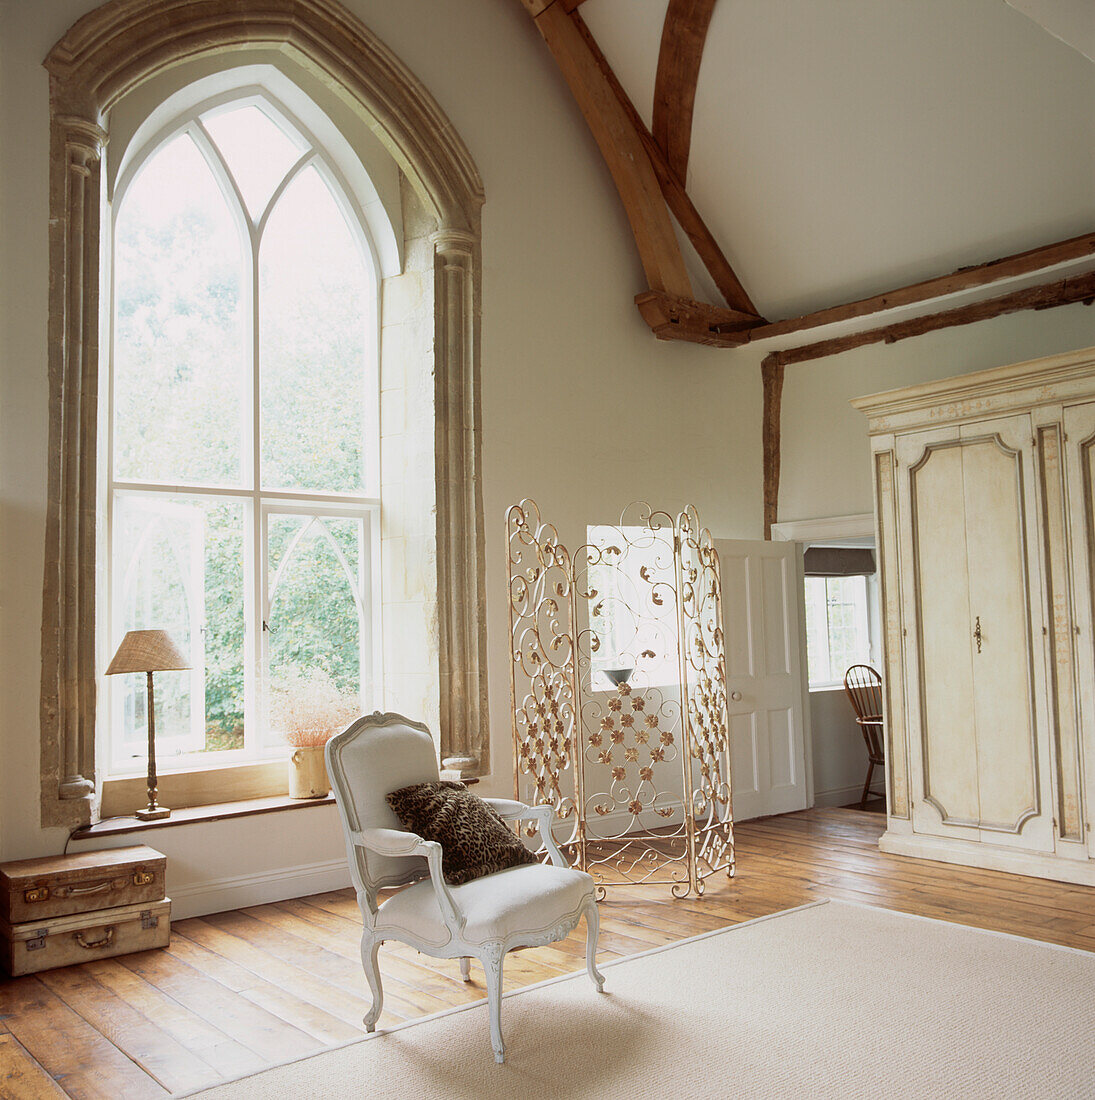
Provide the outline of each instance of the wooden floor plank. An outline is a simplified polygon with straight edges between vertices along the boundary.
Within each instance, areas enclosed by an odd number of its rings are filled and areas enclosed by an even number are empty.
[[[264,949],[285,961],[307,968],[314,975],[343,993],[358,998],[369,997],[357,947],[357,936],[341,945],[342,951],[332,951],[313,942],[304,923],[270,907],[254,907],[231,914],[215,914],[203,919],[244,936],[240,920],[251,923],[266,931],[251,933],[264,939]],[[395,1022],[426,1014],[403,992],[413,992],[395,977],[385,981],[385,1010]],[[290,924],[293,931],[286,931],[285,924]]]
[[[329,951],[346,959],[358,976],[357,981],[363,982],[358,943],[359,932],[346,921],[340,920],[334,928],[330,927],[322,914],[313,924],[310,914],[320,912],[295,900],[268,906],[254,907],[245,911],[303,938],[309,938]],[[437,996],[429,987],[436,988],[428,977],[415,968],[405,966],[390,950],[382,949],[382,956],[388,956],[388,965],[382,969],[385,986],[385,999],[411,1007],[411,1017],[443,1010],[451,1005]],[[352,939],[347,940],[347,934],[351,929]],[[453,982],[454,987],[464,984]]]
[[[169,1095],[163,1088],[77,1013],[63,1003],[35,977],[0,983],[0,1016],[10,1033],[61,1087],[67,1095],[78,1100],[152,1100]]]
[[[164,1032],[141,1013],[100,983],[80,965],[43,972],[38,979],[60,1000],[79,1015],[169,1092],[184,1092],[210,1087],[222,1080],[221,1075],[184,1045]]]
[[[65,1093],[42,1067],[7,1030],[0,1032],[0,1096],[5,1100],[54,1100],[65,1097]]]
[[[267,1063],[264,1058],[240,1044],[203,1018],[149,983],[113,958],[84,964],[85,968],[94,975],[97,981],[139,1011],[162,1030],[184,1045],[227,1079],[255,1072]]]
[[[363,1038],[366,1033],[362,1021],[355,1026],[316,1006],[309,1001],[300,999],[292,993],[264,982],[261,986],[242,992],[244,998],[311,1036],[324,1045],[336,1045]]]
[[[202,920],[187,921],[186,935],[208,950],[230,959],[247,969],[257,977],[262,977],[299,1000],[322,1010],[358,1034],[363,1034],[361,1021],[369,1006],[364,998],[336,989],[299,966],[284,961],[275,955],[242,938]]]
[[[322,1049],[322,1045],[311,1036],[239,996],[212,978],[165,952],[151,951],[119,957],[123,965],[272,1064],[299,1058]]]

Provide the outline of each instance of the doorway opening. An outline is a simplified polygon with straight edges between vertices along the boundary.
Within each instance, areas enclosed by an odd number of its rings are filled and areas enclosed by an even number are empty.
[[[809,735],[808,745],[813,777],[813,805],[820,807],[851,807],[885,813],[885,768],[876,768],[867,800],[862,799],[864,777],[869,765],[865,740],[844,687],[844,674],[851,665],[864,664],[882,670],[880,605],[873,515],[866,513],[773,525],[772,540],[798,543],[804,564],[803,581],[797,593],[807,657],[805,693]]]

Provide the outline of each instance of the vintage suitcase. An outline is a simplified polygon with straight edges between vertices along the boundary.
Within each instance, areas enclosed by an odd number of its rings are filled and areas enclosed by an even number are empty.
[[[144,845],[70,855],[23,860],[0,864],[0,919],[12,925],[41,921],[68,915],[159,901],[165,897],[166,857]]]
[[[13,925],[0,920],[0,961],[6,971],[14,977],[167,945],[170,937],[170,898],[151,902]]]

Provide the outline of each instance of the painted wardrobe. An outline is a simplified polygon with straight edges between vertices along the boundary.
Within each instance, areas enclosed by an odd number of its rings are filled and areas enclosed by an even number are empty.
[[[1095,845],[1089,825],[1095,775],[1095,653],[1092,646],[1095,531],[1095,348],[856,399],[852,405],[869,416],[882,587],[889,827],[879,843],[883,851],[1095,885]]]

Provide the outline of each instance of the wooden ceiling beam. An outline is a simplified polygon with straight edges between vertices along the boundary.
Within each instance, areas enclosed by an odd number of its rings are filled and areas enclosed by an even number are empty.
[[[981,264],[961,268],[953,272],[842,305],[828,308],[798,317],[757,326],[749,333],[749,341],[754,342],[826,325],[855,319],[895,308],[916,304],[1007,279],[1035,273],[1062,263],[1079,260],[1095,255],[1095,233],[1087,233],[1074,237]]]
[[[763,511],[764,539],[770,540],[773,525],[778,521],[778,502],[781,467],[781,406],[785,369],[777,354],[766,356],[761,365],[763,396],[762,426],[763,476]]]
[[[747,342],[750,327],[764,322],[762,318],[735,310],[715,306],[692,299],[656,291],[646,291],[636,296],[635,301],[641,314],[657,337],[664,340],[678,340],[725,348],[741,346]]]
[[[669,0],[664,22],[655,81],[651,131],[672,172],[682,183],[686,182],[692,130],[694,104],[699,72],[708,28],[716,0]]]
[[[873,343],[890,343],[946,328],[975,323],[1006,314],[1028,310],[1042,310],[1079,302],[1090,305],[1095,299],[1095,270],[1049,283],[1021,289],[1003,295],[861,332],[775,352],[769,358],[776,357],[786,365],[830,356]]]
[[[761,363],[763,394],[762,431],[763,470],[763,521],[766,540],[770,539],[772,525],[778,521],[781,437],[781,401],[786,365],[823,358],[875,342],[893,343],[899,340],[950,327],[974,323],[1002,315],[1031,309],[1040,310],[1081,302],[1090,306],[1095,300],[1095,270],[1042,285],[1022,289],[990,299],[904,321],[867,331],[799,347],[770,353]]]
[[[629,218],[651,290],[692,303],[692,292],[668,211],[677,219],[731,310],[762,320],[719,246],[686,193],[685,188],[632,103],[571,0],[521,0],[551,50],[593,134],[611,172]],[[652,175],[657,188],[649,186]]]
[[[686,192],[683,182],[670,167],[665,154],[645,124],[580,15],[576,13],[573,18],[588,47],[643,144],[656,174],[665,200],[704,264],[729,308],[758,317],[758,312],[719,246]]]
[[[534,15],[534,21],[552,53],[598,145],[612,175],[630,223],[650,288],[690,298],[691,284],[659,182],[642,141],[595,56],[591,53],[586,36],[581,33],[579,15],[569,13],[561,0],[553,0]],[[524,0],[531,12],[542,0]]]

